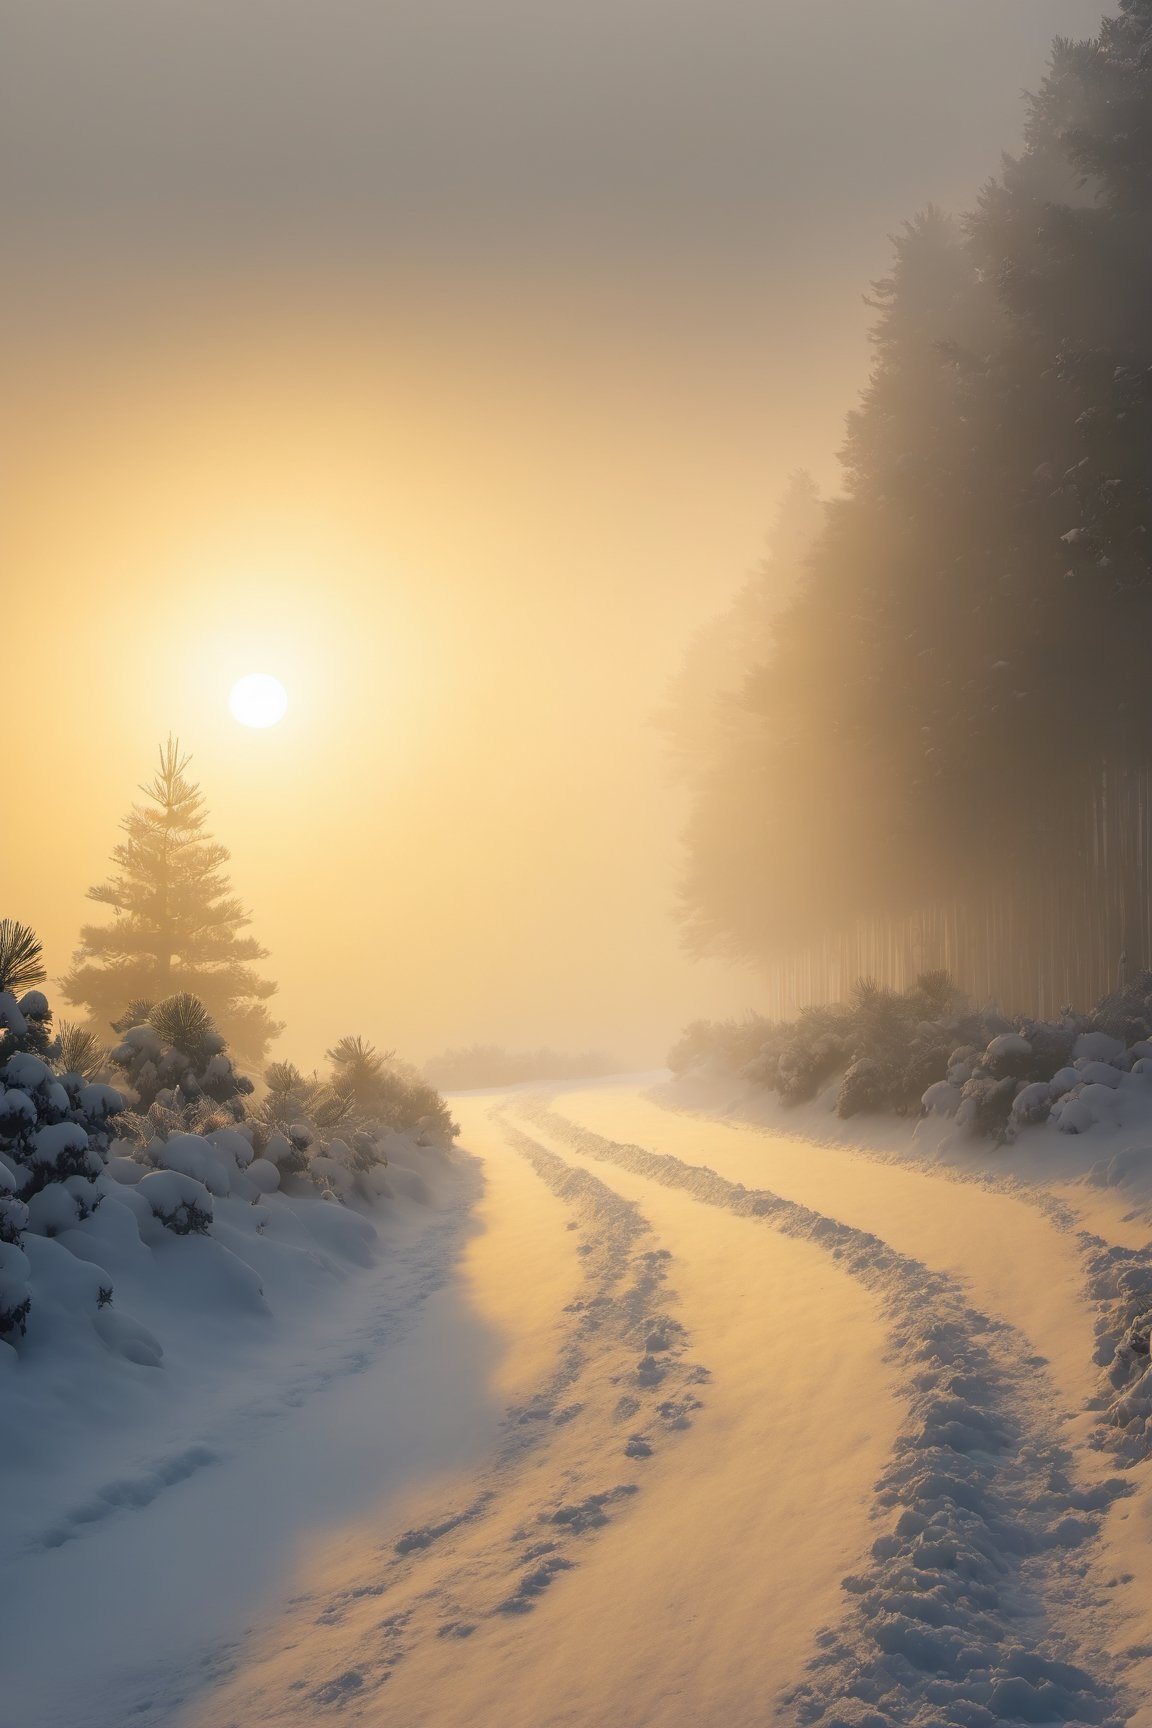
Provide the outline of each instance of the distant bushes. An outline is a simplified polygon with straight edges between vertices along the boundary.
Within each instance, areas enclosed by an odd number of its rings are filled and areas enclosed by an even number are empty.
[[[861,979],[846,1004],[805,1008],[794,1022],[776,1022],[751,1015],[740,1021],[697,1022],[687,1028],[668,1058],[675,1074],[736,1074],[776,1092],[785,1103],[800,1103],[835,1085],[835,1109],[841,1117],[880,1112],[940,1114],[984,1138],[1010,1139],[1022,1128],[1051,1122],[1064,1132],[1079,1133],[1112,1116],[1134,1087],[1152,1089],[1152,974],[1149,970],[1102,999],[1089,1014],[1064,1013],[1058,1022],[1007,1017],[995,1010],[972,1010],[946,973],[921,974],[912,990],[898,993]]]
[[[415,1198],[427,1193],[423,1178],[409,1169],[418,1147],[443,1148],[457,1131],[442,1097],[415,1069],[356,1037],[343,1038],[327,1054],[327,1073],[307,1078],[290,1063],[273,1065],[263,1099],[232,1061],[225,1038],[199,998],[181,991],[157,1003],[133,1001],[115,1024],[120,1041],[108,1051],[85,1029],[65,1025],[55,1033],[48,1000],[36,986],[44,979],[40,944],[33,931],[12,920],[0,920],[0,1340],[16,1344],[43,1299],[50,1330],[60,1312],[96,1313],[113,1302],[113,1281],[98,1276],[85,1227],[109,1203],[115,1216],[99,1243],[135,1238],[152,1247],[168,1234],[184,1237],[210,1236],[216,1207],[227,1201],[258,1207],[282,1189],[291,1198],[374,1204],[399,1192]],[[359,1228],[348,1221],[344,1236],[359,1239]]]
[[[459,1131],[442,1096],[413,1067],[356,1036],[345,1036],[327,1052],[328,1073],[307,1075],[289,1061],[272,1064],[265,1073],[266,1094],[252,1114],[251,1125],[264,1156],[275,1163],[282,1176],[306,1174],[340,1196],[352,1187],[363,1189],[368,1172],[387,1161],[386,1147],[393,1136],[406,1134],[419,1145],[447,1144]]]
[[[533,1051],[511,1052],[499,1046],[478,1043],[468,1047],[448,1050],[425,1063],[424,1074],[437,1086],[445,1090],[464,1090],[512,1085],[524,1082],[589,1078],[624,1072],[623,1065],[601,1051],[563,1053],[545,1047]]]
[[[898,993],[866,979],[858,982],[848,1003],[806,1007],[794,1022],[772,1021],[753,1015],[734,1021],[693,1023],[667,1058],[674,1073],[702,1072],[739,1073],[779,1093],[786,1102],[797,1103],[811,1098],[837,1075],[841,1076],[838,1107],[844,1116],[871,1109],[917,1109],[926,1086],[946,1073],[949,1052],[956,1044],[989,1035],[992,1018],[966,1011],[948,973],[925,973],[910,992]]]
[[[335,1098],[347,1103],[349,1119],[359,1128],[377,1124],[394,1131],[424,1130],[450,1138],[459,1132],[439,1091],[412,1065],[397,1057],[394,1052],[380,1052],[360,1037],[346,1035],[325,1053],[331,1068],[327,1083]]]
[[[356,1036],[346,1036],[326,1053],[327,1073],[306,1075],[293,1062],[275,1062],[265,1071],[265,1095],[255,1102],[253,1081],[235,1071],[224,1040],[198,998],[182,993],[158,1005],[134,1004],[119,1023],[123,1040],[110,1053],[110,1062],[123,1078],[130,1103],[117,1122],[122,1148],[138,1161],[204,1181],[200,1155],[188,1146],[196,1135],[236,1159],[243,1170],[254,1157],[259,1163],[258,1178],[274,1187],[287,1178],[303,1177],[329,1197],[374,1199],[378,1184],[368,1174],[389,1164],[387,1145],[400,1134],[424,1145],[449,1141],[458,1131],[443,1100],[413,1067]]]

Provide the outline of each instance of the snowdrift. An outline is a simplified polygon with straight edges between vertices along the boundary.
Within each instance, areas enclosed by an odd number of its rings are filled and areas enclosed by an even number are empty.
[[[25,1048],[0,1063],[0,1438],[9,1462],[40,1456],[68,1431],[131,1406],[141,1385],[204,1357],[224,1371],[231,1352],[320,1304],[339,1282],[373,1264],[380,1252],[382,1221],[434,1205],[450,1171],[447,1144],[416,1131],[386,1134],[373,1145],[377,1161],[367,1167],[355,1148],[335,1139],[301,1168],[298,1149],[285,1135],[268,1135],[244,1120],[203,1134],[175,1132],[142,1145],[114,1137],[124,1098],[114,1088],[55,1073],[47,1060]],[[35,994],[4,1005],[7,1027],[23,1037],[40,1000]]]

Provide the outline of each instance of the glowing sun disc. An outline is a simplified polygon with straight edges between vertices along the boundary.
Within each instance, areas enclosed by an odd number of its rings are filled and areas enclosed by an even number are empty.
[[[283,717],[288,707],[287,691],[281,682],[270,674],[254,673],[242,677],[232,688],[229,699],[229,709],[235,719],[247,727],[264,728],[277,724]]]

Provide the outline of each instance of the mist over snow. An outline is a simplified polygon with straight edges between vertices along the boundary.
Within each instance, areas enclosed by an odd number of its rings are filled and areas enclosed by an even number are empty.
[[[45,0],[4,8],[5,502],[0,514],[8,742],[0,820],[0,1728],[1086,1728],[1152,1728],[1152,338],[1152,0],[1119,0],[1105,20],[1079,0],[717,0],[716,5],[338,0]]]

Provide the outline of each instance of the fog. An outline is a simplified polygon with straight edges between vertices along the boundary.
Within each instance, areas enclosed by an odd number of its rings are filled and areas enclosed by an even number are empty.
[[[310,1064],[338,1034],[355,1030],[417,1058],[469,1040],[607,1046],[627,1061],[654,1062],[685,1018],[757,1003],[756,974],[684,957],[672,916],[683,810],[651,718],[693,630],[724,606],[757,555],[788,472],[804,464],[832,491],[843,418],[868,372],[866,287],[887,265],[886,233],[929,200],[963,206],[1021,133],[1020,89],[1038,82],[1050,36],[1094,29],[1098,8],[1069,1],[656,6],[138,4],[3,5],[3,216],[13,254],[4,341],[2,558],[9,717],[1,909],[39,930],[53,976],[63,972],[127,805],[166,733],[181,735],[280,990],[284,1050]],[[227,715],[228,688],[245,671],[274,672],[289,688],[289,718],[269,732],[244,732]]]

